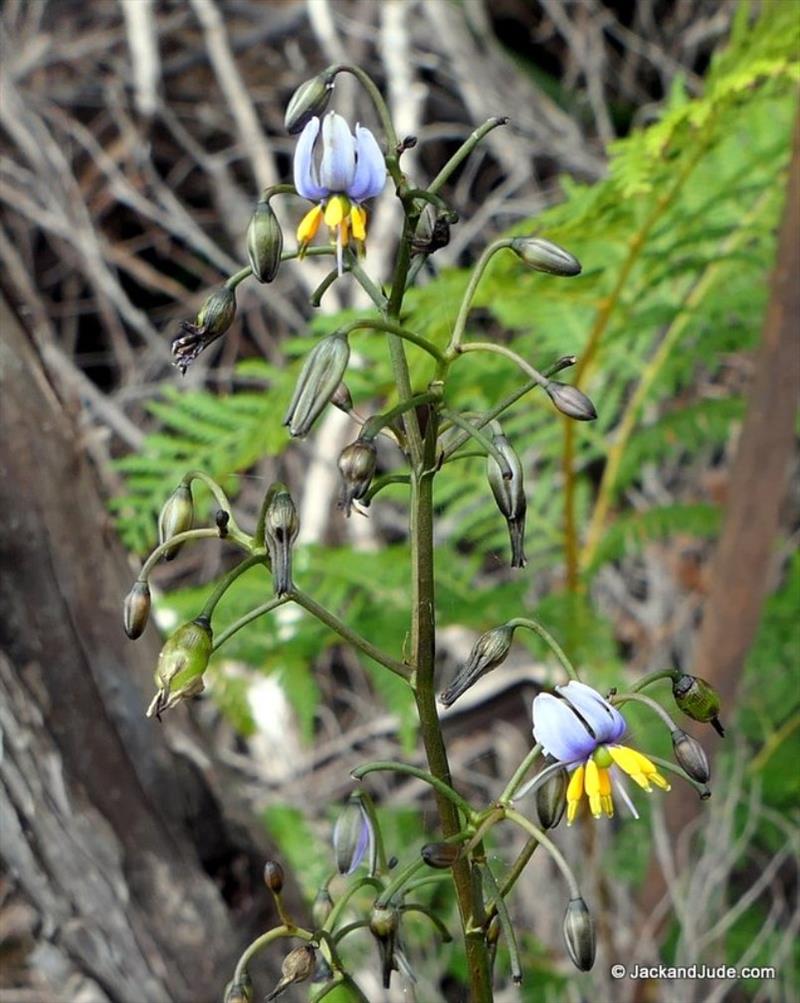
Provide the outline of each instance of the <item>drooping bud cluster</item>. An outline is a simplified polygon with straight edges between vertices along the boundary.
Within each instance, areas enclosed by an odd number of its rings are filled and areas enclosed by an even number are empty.
[[[542,238],[529,237],[512,239],[511,247],[524,263],[534,270],[556,276],[571,277],[579,275],[582,269],[580,262],[572,254],[553,242]]]
[[[507,439],[502,433],[492,435],[492,444],[504,458],[511,470],[511,479],[505,478],[498,462],[490,453],[487,457],[487,474],[491,489],[498,507],[507,522],[511,546],[511,567],[525,568],[527,562],[524,552],[525,519],[527,508],[527,502],[524,488],[522,468],[520,458]]]
[[[253,276],[261,283],[269,283],[273,281],[280,265],[283,248],[283,235],[280,225],[267,199],[263,199],[258,202],[248,227],[246,240],[248,257]]]
[[[275,999],[280,995],[291,985],[308,980],[314,974],[316,963],[316,950],[309,944],[303,944],[290,952],[284,959],[281,966],[281,978],[271,993],[265,997],[265,1001],[270,1001]]]
[[[687,674],[683,674],[673,679],[672,686],[673,696],[677,705],[681,711],[693,720],[711,724],[721,737],[724,737],[724,729],[718,718],[720,707],[720,701],[719,696],[711,685],[702,678]]]
[[[269,553],[272,568],[273,586],[276,595],[280,597],[291,592],[293,587],[292,576],[292,548],[299,532],[299,521],[294,503],[287,489],[280,483],[270,489],[272,496],[267,505],[264,524],[265,544]]]
[[[457,673],[449,687],[440,695],[439,702],[447,708],[482,676],[502,663],[508,655],[513,638],[514,628],[505,624],[498,627],[493,628],[481,635],[475,643],[466,662]]]
[[[159,544],[164,544],[173,537],[192,528],[194,516],[193,498],[190,486],[182,482],[165,503],[160,513],[158,522]],[[164,554],[164,559],[169,562],[176,557],[181,548],[181,543],[176,546],[167,549]]]
[[[236,312],[236,301],[235,292],[226,285],[216,290],[205,302],[198,313],[194,323],[182,322],[183,333],[172,341],[171,351],[176,360],[175,364],[184,375],[189,366],[203,350],[227,332],[233,322]]]
[[[595,958],[596,946],[594,923],[585,901],[580,897],[569,900],[563,923],[563,934],[569,955],[574,965],[581,971],[589,971],[593,966]]]
[[[346,515],[350,517],[353,501],[362,499],[367,492],[374,476],[377,460],[377,451],[374,442],[360,438],[343,449],[338,461],[342,484],[339,507],[345,510]]]
[[[137,580],[134,584],[124,600],[123,621],[125,632],[130,639],[134,640],[140,637],[148,622],[151,605],[151,595],[147,581]]]
[[[337,391],[348,364],[350,351],[347,338],[337,333],[322,339],[307,356],[283,421],[293,437],[306,435],[319,415]]]
[[[213,638],[209,620],[204,617],[199,617],[178,628],[165,643],[159,655],[155,677],[158,692],[148,708],[147,717],[156,717],[182,700],[200,694],[204,688],[203,675],[211,655]]]

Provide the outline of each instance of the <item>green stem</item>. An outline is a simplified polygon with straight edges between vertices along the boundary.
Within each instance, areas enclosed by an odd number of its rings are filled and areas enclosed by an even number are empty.
[[[357,78],[368,94],[378,114],[389,149],[386,159],[388,168],[391,161],[397,162],[396,150],[398,146],[398,139],[390,113],[381,93],[372,79],[362,68],[356,65],[341,63],[330,67],[328,72],[333,76],[342,72],[349,73]]]
[[[387,299],[377,284],[375,283],[361,266],[356,255],[351,250],[349,254],[348,268],[351,273],[356,279],[380,312],[382,313],[386,310],[387,304]]]
[[[432,193],[438,192],[457,168],[470,154],[489,132],[496,128],[507,124],[509,120],[507,117],[491,117],[475,130],[445,164],[428,187],[428,191]]]
[[[357,330],[375,330],[391,334],[397,337],[410,342],[420,347],[441,364],[444,360],[442,354],[437,347],[425,338],[389,320],[380,320],[365,318],[354,322],[341,329],[341,333],[344,337]]]
[[[457,351],[462,353],[482,351],[500,355],[514,361],[516,365],[526,373],[532,381],[544,389],[549,383],[548,379],[540,373],[516,352],[506,346],[489,342],[473,342],[456,347]]]
[[[523,815],[511,808],[507,807],[503,810],[506,817],[522,828],[532,837],[536,839],[551,856],[567,882],[570,890],[570,898],[581,898],[579,886],[573,872],[567,863],[562,853],[548,836]]]
[[[291,596],[294,601],[326,625],[341,637],[404,680],[409,682],[409,669],[407,665],[398,661],[386,654],[379,648],[361,636],[327,609],[318,603],[303,591],[295,589]]]
[[[441,395],[435,392],[427,392],[412,396],[410,399],[400,402],[389,410],[383,413],[372,416],[363,424],[360,437],[369,441],[373,441],[383,428],[392,424],[395,419],[410,410],[422,404],[433,403],[439,400]]]
[[[155,548],[147,558],[138,575],[138,580],[146,581],[153,569],[165,552],[182,543],[200,539],[220,538],[219,530],[215,528],[199,528],[185,531],[175,535]]]
[[[283,938],[297,938],[309,943],[315,939],[313,933],[298,927],[282,925],[266,932],[254,940],[245,950],[237,962],[233,977],[233,982],[240,982],[250,961],[263,950],[276,940]]]
[[[528,772],[542,752],[542,748],[540,744],[536,744],[525,757],[517,769],[498,800],[500,804],[505,804],[513,798],[514,793],[524,779]]]
[[[522,981],[522,971],[518,946],[514,929],[505,901],[488,863],[482,866],[481,871],[494,897],[493,902],[495,909],[499,918],[502,930],[505,935],[510,958],[510,964],[513,982],[518,986]]]
[[[227,640],[241,629],[259,617],[281,606],[290,601],[290,596],[275,597],[253,609],[236,621],[219,634],[214,643],[212,649],[213,652],[220,648]]]
[[[369,926],[369,920],[357,920],[341,928],[335,933],[334,940],[337,945],[347,936],[351,933]]]
[[[427,866],[421,857],[412,861],[398,873],[380,894],[375,902],[375,908],[387,908],[391,903],[393,898],[414,875],[420,870]]]
[[[448,409],[443,409],[442,415],[481,445],[495,461],[499,467],[504,479],[511,479],[513,473],[507,460],[494,445],[491,440],[478,429],[469,421],[458,414]]]
[[[359,767],[351,771],[351,776],[359,781],[371,773],[381,771],[389,771],[412,776],[428,784],[462,811],[467,821],[474,819],[475,814],[469,803],[448,784],[426,771],[402,762],[386,761],[375,761]]]
[[[399,908],[399,912],[418,912],[426,916],[436,927],[440,933],[444,943],[451,943],[453,938],[444,922],[431,910],[425,906],[419,903],[402,904]]]
[[[650,673],[644,676],[631,686],[629,692],[637,692],[647,687],[653,683],[662,679],[666,679],[675,680],[681,673],[674,669],[667,670],[662,670]]]
[[[258,564],[265,564],[264,555],[250,555],[220,579],[211,595],[204,605],[200,615],[205,617],[210,621],[216,606],[230,586],[245,572]]]
[[[518,626],[527,628],[535,633],[545,641],[555,655],[570,679],[579,681],[579,676],[567,655],[549,632],[537,620],[530,618],[515,618],[507,622],[507,626],[515,628]]]
[[[227,278],[224,284],[227,289],[235,290],[239,284],[250,276],[253,273],[249,264]]]
[[[205,485],[212,495],[219,508],[229,516],[226,530],[227,537],[249,550],[253,544],[253,540],[240,529],[234,517],[230,501],[225,493],[218,483],[206,473],[200,470],[191,470],[182,479],[182,483],[189,487],[193,481],[198,480]]]
[[[338,277],[338,268],[334,268],[328,273],[312,293],[309,299],[310,305],[315,309],[320,306],[321,300],[325,293],[336,280]]]
[[[498,895],[487,907],[487,921],[490,921],[497,909],[497,903],[500,899],[504,899],[510,893],[539,844],[538,839],[531,837],[526,843],[503,882]]]
[[[452,358],[458,353],[466,326],[466,322],[477,287],[493,255],[499,251],[511,246],[511,239],[503,238],[492,243],[485,249],[473,269],[459,309],[447,351],[448,356]]]
[[[367,504],[385,487],[392,484],[403,483],[401,484],[410,485],[410,476],[406,474],[387,474],[375,479],[364,497],[363,502]]]
[[[616,706],[620,706],[627,702],[632,701],[642,704],[648,707],[662,719],[671,732],[677,730],[678,726],[669,714],[658,702],[643,694],[635,692],[624,692],[626,693],[616,694],[612,697],[610,702]]]
[[[707,797],[711,794],[708,785],[697,781],[684,772],[679,766],[669,760],[648,753],[648,757],[652,762],[668,772],[680,778],[692,786],[703,797]]]
[[[369,877],[364,877],[353,883],[336,902],[330,914],[324,924],[324,929],[329,932],[334,931],[337,923],[351,900],[359,891],[366,887],[373,887],[379,894],[383,892],[384,886],[377,878]]]

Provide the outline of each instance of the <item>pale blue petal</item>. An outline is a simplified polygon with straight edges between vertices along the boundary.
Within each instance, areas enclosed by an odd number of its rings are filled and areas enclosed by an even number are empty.
[[[581,720],[565,702],[549,694],[540,694],[533,700],[533,734],[537,742],[542,745],[544,751],[562,763],[572,763],[586,759],[594,750],[598,744],[590,734]]]
[[[317,203],[329,193],[319,183],[313,157],[314,153],[314,145],[320,129],[320,123],[318,117],[313,117],[305,126],[297,142],[293,163],[294,185],[299,195],[304,198]]]
[[[320,172],[320,182],[331,193],[346,193],[353,181],[355,170],[355,141],[344,118],[333,112],[329,112],[323,121],[322,128],[323,151]]]
[[[383,155],[375,138],[369,129],[356,124],[355,134],[356,140],[356,166],[353,180],[347,191],[348,196],[355,202],[360,202],[378,195],[383,190],[386,179],[386,169]]]
[[[625,721],[620,712],[604,699],[597,691],[585,684],[571,680],[566,686],[556,687],[557,691],[575,708],[593,731],[598,744],[612,743],[618,741],[625,731],[626,726]]]

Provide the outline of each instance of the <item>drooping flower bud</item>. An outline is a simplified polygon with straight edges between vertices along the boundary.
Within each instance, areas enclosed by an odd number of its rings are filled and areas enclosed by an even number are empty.
[[[283,247],[283,234],[277,218],[268,201],[263,199],[258,202],[247,231],[247,251],[252,273],[259,282],[264,283],[272,282],[276,275],[280,264]]]
[[[345,510],[347,516],[350,516],[353,502],[364,497],[369,488],[376,469],[377,451],[373,442],[360,438],[342,449],[338,462],[342,485],[339,507]]]
[[[718,694],[708,682],[699,677],[687,674],[683,674],[673,679],[672,686],[673,696],[677,705],[682,712],[692,719],[704,723],[711,723],[720,736],[724,738],[724,729],[718,718],[720,707],[720,700]]]
[[[125,632],[130,639],[134,640],[140,637],[148,622],[151,605],[151,598],[149,586],[147,581],[137,580],[125,598],[123,612],[123,621]]]
[[[159,544],[165,543],[177,534],[190,530],[193,526],[194,512],[192,492],[189,484],[181,483],[166,502],[161,511],[158,522]],[[164,554],[164,559],[171,562],[180,551],[182,544],[167,549]]]
[[[520,237],[512,240],[511,247],[526,265],[535,270],[556,276],[571,277],[579,275],[582,269],[580,262],[569,252],[560,246],[546,239],[530,237],[526,238]]]
[[[226,988],[224,998],[224,1003],[252,1003],[253,997],[253,984],[251,979],[249,973],[245,970],[238,980],[229,982]]]
[[[197,315],[194,323],[182,322],[182,334],[173,340],[171,347],[172,353],[176,360],[175,364],[184,375],[189,366],[205,348],[227,332],[233,322],[236,312],[236,301],[235,292],[224,284],[212,294],[203,305]]]
[[[270,490],[273,495],[266,508],[264,528],[266,546],[270,556],[275,594],[280,597],[289,593],[293,589],[292,574],[292,548],[299,532],[299,521],[294,503],[287,489],[281,484],[275,484]]]
[[[566,806],[566,793],[569,780],[567,770],[563,768],[553,772],[553,774],[536,789],[536,804],[541,827],[546,830],[557,827],[563,816]]]
[[[585,394],[574,386],[551,380],[546,385],[545,389],[556,408],[564,415],[578,421],[590,421],[597,419],[597,413],[593,403]]]
[[[374,906],[370,915],[369,928],[378,943],[382,967],[383,987],[388,989],[390,985],[391,972],[398,969],[395,957],[395,952],[397,933],[399,926],[399,916],[396,909]]]
[[[360,800],[354,796],[347,803],[340,814],[334,827],[333,844],[337,870],[341,874],[351,875],[360,865],[368,849],[372,858],[375,844],[373,828],[369,817]]]
[[[322,928],[330,915],[334,905],[333,900],[326,886],[322,886],[318,891],[312,904],[312,916],[315,928]]]
[[[296,89],[287,106],[285,114],[285,129],[291,136],[300,132],[313,117],[321,117],[327,108],[334,86],[334,75],[327,70],[307,80]]]
[[[283,422],[293,437],[306,435],[316,419],[337,390],[347,367],[350,352],[348,340],[338,332],[322,339],[309,354],[302,369]]]
[[[313,947],[307,943],[292,950],[284,959],[281,966],[281,978],[271,993],[265,997],[265,1001],[273,1000],[283,993],[291,985],[305,981],[313,975],[316,964],[316,953]]]
[[[563,925],[563,933],[568,952],[573,963],[580,971],[590,971],[594,963],[596,946],[594,924],[590,913],[582,897],[570,899],[565,915]]]
[[[693,738],[681,729],[675,729],[671,734],[674,755],[677,762],[690,777],[702,784],[706,784],[710,778],[710,769],[707,757],[701,745]]]
[[[280,864],[275,861],[269,860],[265,863],[263,875],[265,883],[267,887],[273,894],[278,895],[282,892],[284,883],[284,871]]]
[[[158,691],[147,711],[147,717],[157,716],[176,705],[181,700],[200,693],[204,690],[203,675],[211,655],[213,638],[209,620],[204,617],[199,617],[178,628],[164,644],[158,658],[155,680]]]
[[[425,863],[430,867],[436,869],[448,869],[457,861],[461,853],[461,849],[457,844],[449,843],[431,843],[424,845],[421,849],[421,855]]]
[[[505,624],[498,627],[493,628],[481,635],[475,643],[465,664],[460,668],[450,686],[440,695],[439,702],[447,708],[483,675],[500,665],[508,655],[513,638],[514,628]]]
[[[511,567],[526,567],[524,547],[525,520],[527,508],[527,502],[524,488],[522,466],[518,455],[504,435],[495,434],[492,439],[493,445],[506,460],[512,472],[511,479],[505,479],[499,464],[490,453],[487,457],[487,475],[491,489],[498,507],[506,519],[508,527],[511,546]]]

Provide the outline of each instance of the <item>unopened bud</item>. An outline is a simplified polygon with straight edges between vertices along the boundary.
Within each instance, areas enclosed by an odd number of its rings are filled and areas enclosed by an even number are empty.
[[[570,253],[558,245],[546,239],[545,238],[516,238],[512,240],[511,246],[524,263],[535,270],[556,276],[571,277],[579,275],[582,269],[580,262]]]
[[[224,1003],[252,1003],[253,997],[253,986],[252,981],[248,973],[244,971],[238,980],[229,982],[226,988],[224,998]]]
[[[250,221],[247,232],[247,251],[252,273],[259,282],[264,283],[272,282],[276,275],[280,264],[283,247],[283,235],[279,222],[267,200],[262,200],[257,203],[255,211]]]
[[[494,446],[507,462],[512,474],[510,479],[504,478],[500,465],[490,453],[487,457],[487,474],[490,486],[497,505],[507,522],[511,546],[511,567],[525,567],[527,563],[524,552],[524,539],[527,502],[524,488],[522,468],[520,458],[504,435],[496,433],[492,440]]]
[[[412,251],[417,254],[431,254],[447,245],[450,240],[450,227],[453,217],[447,211],[428,203],[421,212],[412,243]]]
[[[376,469],[377,451],[373,442],[362,439],[358,439],[343,449],[338,461],[342,482],[342,489],[339,503],[339,507],[345,510],[347,516],[350,516],[353,502],[364,497],[369,488]]]
[[[340,874],[352,874],[360,864],[369,849],[371,857],[374,845],[374,834],[368,814],[357,797],[352,797],[343,809],[336,822],[333,834],[333,845],[337,869]]]
[[[378,943],[382,966],[383,988],[389,988],[392,970],[398,969],[395,954],[396,939],[399,926],[399,916],[395,909],[376,906],[372,910],[369,923],[369,928]]]
[[[194,513],[192,493],[189,484],[181,483],[166,502],[161,511],[158,522],[159,543],[163,544],[179,533],[185,532],[191,529],[193,525]],[[164,554],[164,560],[171,561],[178,553],[183,545],[179,544],[167,549]]]
[[[270,556],[275,594],[280,597],[289,593],[293,589],[292,574],[292,548],[299,532],[299,521],[294,503],[287,489],[281,484],[277,484],[270,488],[272,497],[266,508],[264,529],[266,545]]]
[[[676,761],[690,777],[702,784],[706,784],[710,778],[710,769],[707,757],[701,745],[693,738],[681,729],[675,729],[671,734],[673,749]]]
[[[699,722],[710,723],[720,735],[724,738],[724,729],[718,718],[720,707],[720,700],[718,694],[710,684],[701,678],[687,674],[682,674],[673,680],[672,685],[673,697],[680,710],[690,718]]]
[[[466,662],[457,673],[452,683],[438,698],[443,706],[448,707],[483,675],[500,665],[508,655],[513,638],[514,628],[506,624],[493,628],[481,635],[475,643]]]
[[[322,116],[328,105],[334,86],[334,75],[327,70],[301,84],[295,91],[287,106],[285,114],[285,129],[291,135],[298,134],[312,118]]]
[[[233,322],[236,312],[236,301],[235,292],[225,285],[215,291],[205,302],[198,313],[194,323],[182,322],[182,334],[172,341],[171,351],[176,360],[175,364],[184,374],[189,366],[205,348],[227,332]]]
[[[281,968],[281,978],[271,993],[265,997],[266,1001],[274,1000],[291,985],[305,981],[313,975],[316,964],[316,952],[310,945],[306,944],[294,949],[284,958]]]
[[[568,952],[573,963],[580,971],[590,971],[594,963],[596,946],[594,924],[585,902],[582,898],[578,897],[570,900],[565,915],[563,925],[563,933]]]
[[[566,806],[566,793],[569,780],[567,770],[563,768],[553,772],[551,776],[536,789],[536,802],[539,819],[543,830],[551,829],[558,826],[563,816]]]
[[[327,888],[323,886],[318,891],[312,904],[312,917],[316,928],[322,928],[330,915],[334,905],[333,900]]]
[[[457,844],[449,843],[430,843],[423,846],[421,850],[421,855],[425,863],[430,867],[436,869],[448,869],[457,861],[460,855],[461,849]]]
[[[348,388],[345,383],[339,383],[330,400],[330,403],[346,414],[350,414],[353,410],[353,402],[352,397]]]
[[[147,712],[147,717],[158,716],[182,700],[201,693],[204,687],[203,675],[211,655],[213,638],[208,618],[199,617],[178,628],[165,643],[159,655],[155,678],[158,691]]]
[[[545,387],[545,389],[556,408],[564,415],[578,421],[590,421],[597,419],[597,413],[593,403],[584,393],[573,386],[556,381],[550,380]]]
[[[347,367],[350,352],[348,340],[339,333],[323,338],[310,352],[303,366],[283,422],[289,429],[291,435],[295,437],[307,434],[314,422],[337,390]]]
[[[278,862],[269,860],[265,863],[263,875],[266,886],[273,894],[278,895],[282,892],[284,883],[284,870]]]
[[[151,605],[151,596],[148,581],[137,580],[125,598],[123,612],[123,621],[125,632],[130,639],[134,640],[140,637],[148,622]]]

